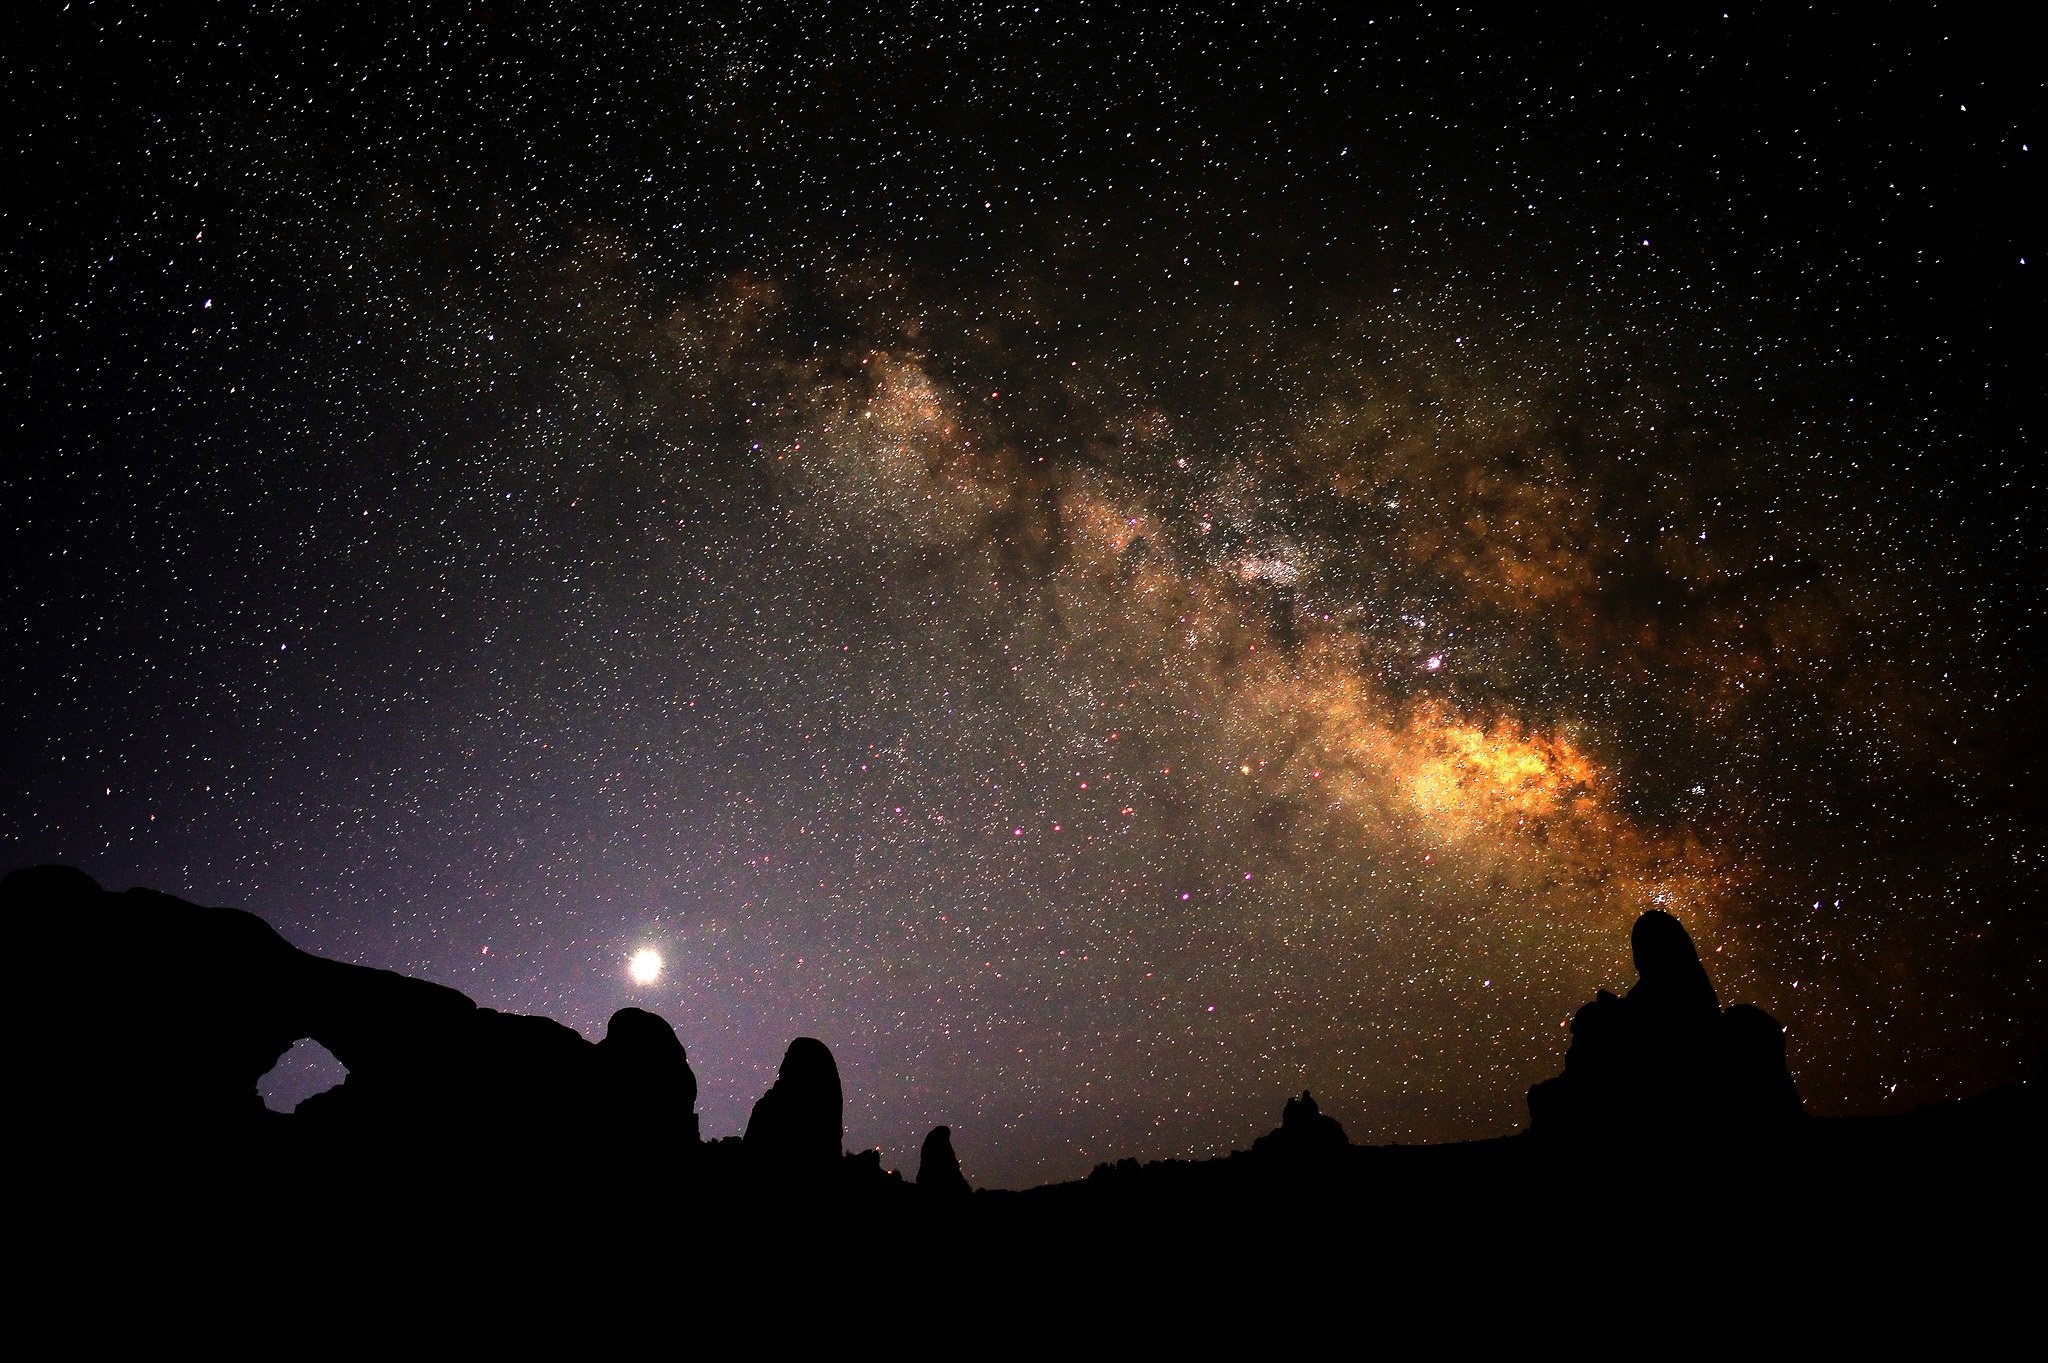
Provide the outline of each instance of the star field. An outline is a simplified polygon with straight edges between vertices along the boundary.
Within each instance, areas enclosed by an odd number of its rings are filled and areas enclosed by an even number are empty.
[[[1512,1130],[1528,1084],[1559,1069],[1572,1008],[1628,981],[1627,925],[1660,904],[1691,928],[1725,1001],[1755,1001],[1782,1021],[1810,1111],[1888,1111],[2034,1074],[2043,1043],[2038,652],[2038,75],[1987,17],[1681,7],[1654,20],[1494,19],[1474,10],[1287,5],[425,6],[403,17],[286,3],[201,19],[165,6],[39,5],[4,62],[15,179],[5,223],[7,437],[0,850],[258,912],[305,949],[445,981],[493,1007],[554,1015],[593,1036],[627,1002],[660,1011],[689,1047],[706,1135],[736,1133],[792,1036],[825,1039],[846,1077],[848,1140],[900,1163],[943,1121],[976,1183],[1022,1186],[1123,1156],[1209,1155],[1249,1143],[1304,1086],[1360,1141],[1442,1141]],[[334,1079],[292,1058],[275,1078],[288,1097]]]

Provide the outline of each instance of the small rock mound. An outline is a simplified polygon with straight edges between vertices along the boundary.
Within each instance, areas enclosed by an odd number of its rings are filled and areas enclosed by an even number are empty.
[[[1288,1157],[1315,1156],[1346,1148],[1350,1143],[1340,1123],[1320,1110],[1310,1091],[1304,1090],[1298,1098],[1286,1100],[1280,1127],[1255,1141],[1253,1147],[1255,1153]]]

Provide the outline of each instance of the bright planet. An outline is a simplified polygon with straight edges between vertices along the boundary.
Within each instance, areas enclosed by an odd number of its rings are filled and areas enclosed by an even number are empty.
[[[659,953],[651,949],[644,948],[635,952],[631,957],[628,964],[628,973],[634,984],[645,985],[653,983],[660,975],[663,968],[663,960]]]

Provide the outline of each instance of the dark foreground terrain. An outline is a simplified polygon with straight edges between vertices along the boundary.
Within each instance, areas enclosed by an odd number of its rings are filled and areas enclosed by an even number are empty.
[[[497,1013],[442,985],[306,955],[253,915],[138,889],[112,894],[75,869],[39,866],[0,881],[18,963],[64,960],[84,931],[127,948],[89,991],[17,968],[11,1021],[18,1304],[99,1339],[153,1332],[196,1340],[266,1318],[380,1332],[394,1318],[537,1343],[562,1331],[665,1331],[677,1315],[805,1340],[840,1335],[868,1319],[1041,1338],[1087,1327],[1208,1337],[1215,1349],[1255,1326],[1299,1342],[1594,1336],[1621,1323],[1672,1331],[1664,1344],[1690,1353],[1714,1333],[1758,1346],[2039,1328],[2044,1127],[2038,1081],[1894,1118],[1826,1119],[1803,1113],[1776,1022],[1749,1006],[1722,1008],[1683,927],[1663,912],[1644,914],[1633,934],[1639,983],[1579,1009],[1563,1074],[1530,1090],[1531,1127],[1496,1140],[1423,1147],[1356,1147],[1307,1093],[1287,1102],[1276,1130],[1222,1159],[1102,1165],[1086,1180],[1016,1192],[970,1189],[942,1126],[930,1133],[913,1179],[843,1149],[839,1072],[822,1042],[797,1038],[741,1137],[701,1139],[695,1081],[676,1033],[656,1015],[625,1008],[596,1043],[549,1019]],[[256,1083],[295,1042],[311,1036],[348,1067],[346,1081],[284,1115],[264,1108]]]

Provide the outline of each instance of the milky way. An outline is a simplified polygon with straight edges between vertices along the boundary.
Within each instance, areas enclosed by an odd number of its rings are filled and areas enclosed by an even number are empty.
[[[259,912],[308,950],[440,979],[495,1007],[552,1014],[593,1035],[629,1001],[675,1022],[699,1075],[706,1134],[736,1132],[793,1035],[827,1040],[848,1080],[848,1140],[900,1163],[943,1120],[977,1182],[1028,1184],[1122,1156],[1206,1155],[1246,1144],[1305,1086],[1361,1140],[1448,1140],[1512,1130],[1528,1084],[1557,1070],[1575,1004],[1627,980],[1627,925],[1654,904],[1688,923],[1721,990],[1782,1020],[1811,1110],[1882,1111],[2026,1075],[2043,1042],[2032,429],[2023,401],[2041,382],[2025,196],[2041,79],[2000,59],[1995,35],[1914,19],[1843,32],[1717,9],[1652,27],[1493,27],[1466,16],[965,6],[584,16],[545,6],[401,22],[281,8],[211,24],[85,5],[52,16],[7,62],[19,162],[43,191],[6,210],[25,325],[9,343],[4,723],[15,738],[0,826],[9,863],[49,860]],[[288,1061],[276,1092],[332,1081]]]

